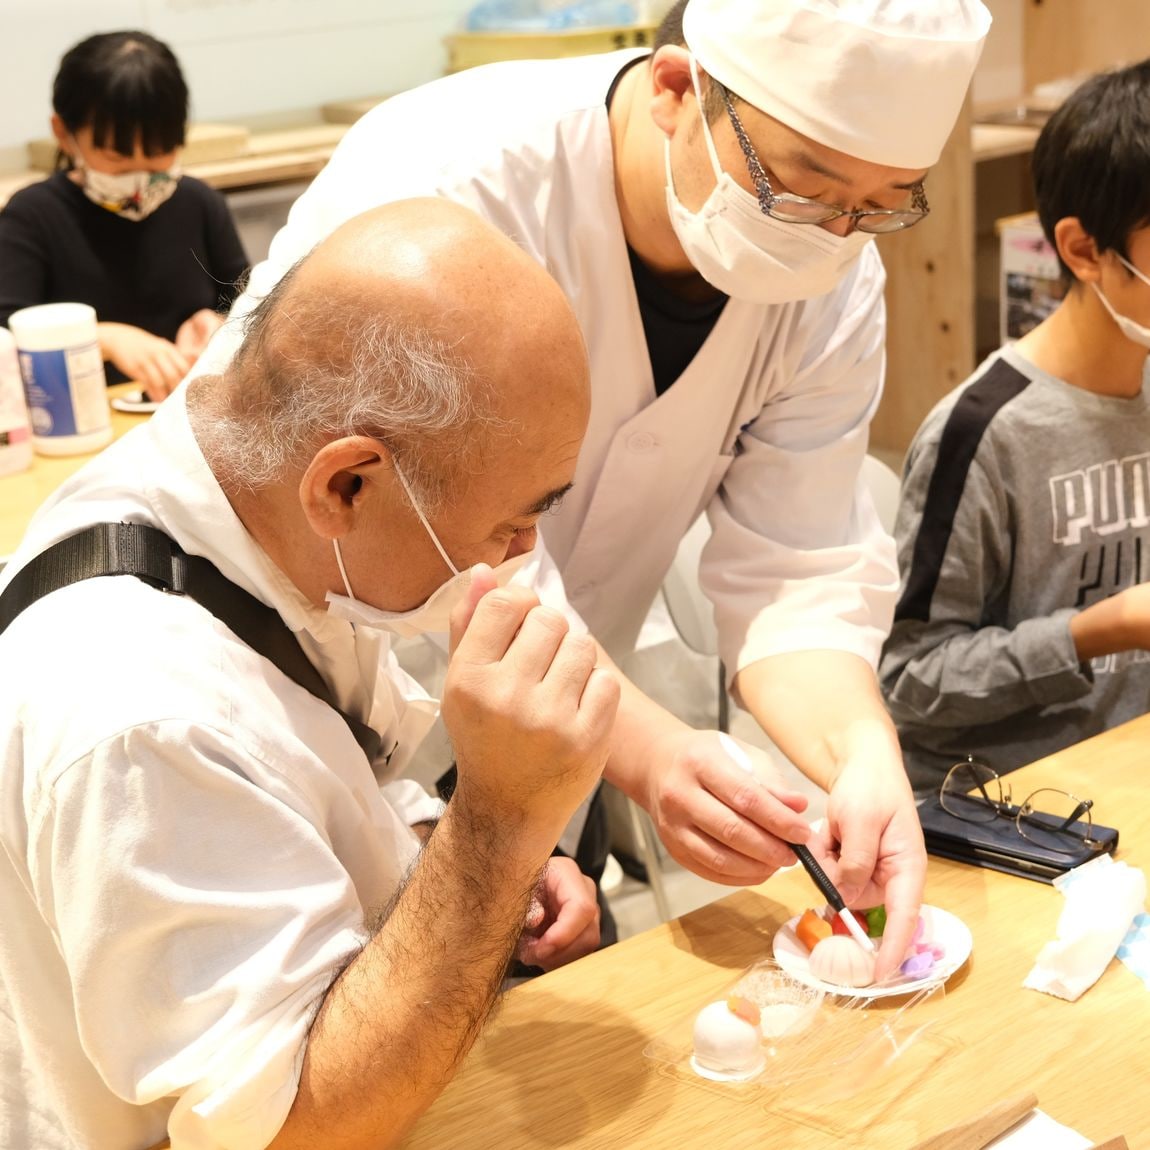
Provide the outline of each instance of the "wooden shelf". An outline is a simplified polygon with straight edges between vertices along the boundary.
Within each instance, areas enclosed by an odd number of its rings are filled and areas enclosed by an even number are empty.
[[[324,123],[249,135],[243,153],[239,155],[185,164],[184,171],[221,190],[249,187],[313,178],[330,158],[349,125]],[[0,175],[0,207],[21,188],[46,177],[46,171],[30,169]]]
[[[1040,131],[1037,127],[1017,125],[974,124],[971,131],[972,141],[972,155],[975,163],[1011,156],[1027,154],[1032,151]]]
[[[188,172],[216,189],[225,190],[312,178],[325,166],[335,149],[335,143],[264,155],[250,155],[235,159],[188,167]]]

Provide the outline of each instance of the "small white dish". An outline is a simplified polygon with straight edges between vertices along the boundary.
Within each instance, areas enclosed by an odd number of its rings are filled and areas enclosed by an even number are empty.
[[[147,399],[144,391],[134,391],[110,399],[110,406],[117,411],[135,414],[150,414],[156,411],[159,404]]]
[[[793,932],[801,916],[794,916],[776,932],[772,941],[773,955],[780,968],[800,982],[834,995],[864,999],[868,999],[909,994],[943,983],[966,962],[972,950],[973,940],[969,928],[956,916],[940,908],[924,905],[921,911],[924,921],[926,938],[941,945],[944,951],[943,957],[927,975],[921,978],[856,988],[839,986],[824,982],[811,974],[809,967],[809,953]]]

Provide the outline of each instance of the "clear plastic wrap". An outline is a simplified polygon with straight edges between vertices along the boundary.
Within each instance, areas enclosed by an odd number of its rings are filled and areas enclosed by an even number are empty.
[[[643,1052],[667,1075],[704,1089],[756,1102],[778,1116],[841,1135],[893,1110],[916,1080],[956,1048],[956,1043],[941,1033],[937,1025],[938,1007],[946,993],[942,983],[913,988],[900,998],[829,994],[796,979],[768,958],[747,969],[732,985],[651,1041]],[[761,1014],[761,1066],[755,1073],[729,1077],[701,1071],[695,1059],[695,1021],[704,1006],[733,997],[753,1002]],[[848,1119],[839,1105],[851,1099]]]

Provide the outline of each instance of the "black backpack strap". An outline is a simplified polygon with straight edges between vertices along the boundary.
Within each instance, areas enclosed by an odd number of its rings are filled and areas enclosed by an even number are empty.
[[[61,540],[33,559],[15,575],[0,598],[0,634],[26,608],[45,595],[76,582],[97,576],[131,574],[160,589],[184,594],[185,557],[181,551],[177,560],[173,555],[174,543],[162,532],[142,525],[122,523],[101,523]]]
[[[159,590],[189,596],[220,620],[246,644],[306,690],[339,713],[369,760],[374,762],[383,747],[379,733],[340,710],[328,686],[279,614],[225,577],[207,558],[187,555],[171,538],[154,526],[128,523],[99,523],[58,542],[23,566],[0,596],[0,635],[24,609],[47,594],[82,580],[108,575],[133,575]]]

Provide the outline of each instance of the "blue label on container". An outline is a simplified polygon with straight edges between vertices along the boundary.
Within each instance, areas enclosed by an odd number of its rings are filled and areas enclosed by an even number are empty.
[[[75,435],[77,431],[69,369],[65,350],[19,352],[20,367],[31,418],[33,433],[38,436],[54,436]]]

